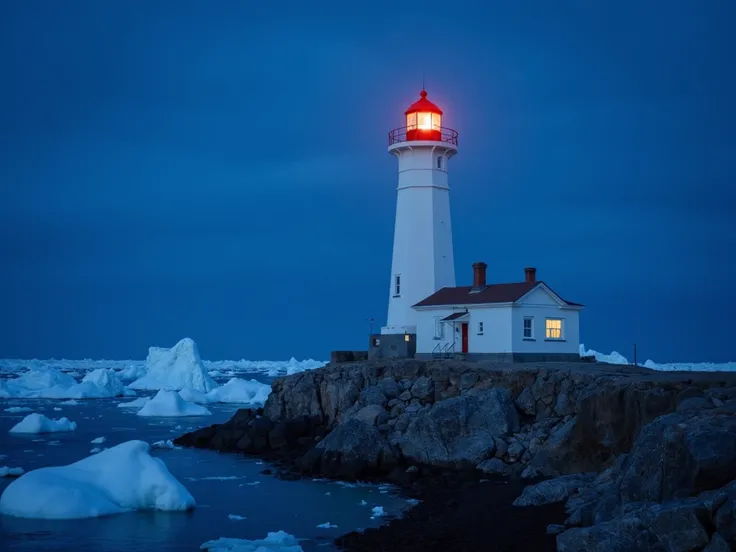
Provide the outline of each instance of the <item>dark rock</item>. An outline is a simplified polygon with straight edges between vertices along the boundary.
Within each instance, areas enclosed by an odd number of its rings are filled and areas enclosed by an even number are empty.
[[[508,444],[505,440],[500,437],[494,437],[495,455],[499,458],[503,458],[507,454],[508,448]]]
[[[547,531],[546,529],[547,534],[556,535],[560,533],[565,530],[565,526],[563,525],[555,524],[551,524],[547,526]]]
[[[477,383],[479,378],[477,373],[472,372],[468,372],[461,375],[460,380],[460,390],[466,390],[471,389]]]
[[[420,376],[414,383],[411,388],[411,396],[423,401],[432,398],[434,393],[434,384],[432,380],[425,376]]]
[[[702,398],[706,396],[703,390],[697,387],[688,387],[677,395],[678,404],[690,398]]]
[[[596,474],[592,473],[586,474],[576,474],[568,475],[540,482],[540,483],[526,487],[521,496],[514,501],[514,506],[536,506],[565,501],[569,497],[571,493],[591,483],[594,479]]]
[[[708,546],[705,547],[702,552],[731,552],[731,548],[728,543],[720,533],[716,532],[713,535]]]
[[[529,387],[524,389],[515,401],[517,408],[524,414],[534,416],[536,409],[536,402]]]
[[[392,378],[388,378],[379,379],[377,386],[386,397],[391,400],[395,400],[401,393],[402,390],[398,383]]]
[[[689,552],[693,550],[699,550],[710,542],[709,536],[699,519],[699,508],[691,503],[671,503],[661,508],[657,507],[652,519],[649,523],[650,530],[656,537],[659,544],[664,545],[664,549],[673,552]]]
[[[569,529],[557,535],[557,552],[589,552],[593,551],[608,552],[649,552],[653,550],[650,544],[651,538],[647,530],[638,519],[626,518],[627,519],[615,520],[590,527]]]
[[[509,445],[507,453],[510,462],[514,462],[518,460],[525,452],[525,448],[522,444],[518,442],[514,442]]]
[[[412,396],[411,392],[407,390],[405,390],[400,394],[398,398],[404,402],[408,402],[411,400]]]
[[[438,466],[473,467],[488,456],[494,445],[493,437],[509,434],[519,429],[518,417],[512,403],[509,392],[505,389],[494,388],[477,394],[461,396],[436,403],[427,413],[412,420],[400,443],[401,453],[410,461]]]
[[[386,413],[383,407],[378,404],[371,404],[373,405],[364,406],[349,418],[363,422],[369,425],[377,425],[376,421],[379,416]]]
[[[677,408],[677,412],[687,412],[713,408],[714,406],[711,400],[704,397],[692,397],[684,400],[678,404]]]
[[[363,407],[368,406],[377,405],[382,407],[386,405],[387,401],[386,395],[376,386],[372,386],[363,390],[360,394],[359,402]]]
[[[715,414],[711,411],[702,411],[698,413],[682,413],[663,416],[644,427],[625,463],[619,483],[620,493],[623,502],[646,500],[661,502],[695,495],[703,491],[719,488],[736,478],[736,416],[729,414]]]
[[[350,479],[355,479],[363,476],[376,474],[382,471],[389,472],[395,465],[396,461],[384,438],[376,428],[358,420],[352,419],[339,425],[328,434],[313,450],[321,452],[320,459],[320,472],[330,477],[344,477]],[[311,458],[308,464],[312,465],[315,459]]]
[[[486,475],[508,476],[513,473],[513,468],[498,458],[491,458],[480,463],[475,467]]]

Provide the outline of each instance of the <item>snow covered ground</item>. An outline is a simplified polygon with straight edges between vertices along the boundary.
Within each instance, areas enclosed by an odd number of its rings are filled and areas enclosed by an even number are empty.
[[[703,362],[697,363],[658,363],[650,359],[643,363],[639,362],[640,365],[650,369],[665,371],[705,371],[709,372],[716,371],[736,371],[736,362],[714,363]],[[594,350],[586,350],[584,344],[580,344],[580,356],[594,356],[597,361],[612,364],[630,364],[629,360],[618,352],[614,351],[609,354],[605,354]]]

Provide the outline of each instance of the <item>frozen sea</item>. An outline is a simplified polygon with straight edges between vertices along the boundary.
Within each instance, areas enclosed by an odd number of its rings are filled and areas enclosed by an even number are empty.
[[[31,551],[86,550],[118,552],[122,550],[153,551],[198,550],[201,543],[221,537],[263,539],[268,532],[283,530],[297,537],[304,551],[335,550],[331,542],[336,536],[357,529],[377,526],[408,507],[408,502],[388,487],[343,484],[316,480],[285,481],[261,473],[268,465],[254,459],[235,454],[223,454],[207,450],[180,448],[172,450],[153,450],[151,454],[164,460],[170,472],[187,488],[197,501],[196,509],[188,513],[147,511],[81,520],[47,520],[23,519],[0,515],[0,551]],[[0,461],[0,465],[23,468],[26,472],[40,467],[66,465],[89,456],[93,447],[109,447],[134,439],[152,442],[171,439],[193,428],[226,421],[239,407],[231,404],[210,404],[212,416],[196,417],[150,418],[136,416],[136,409],[118,408],[116,404],[132,400],[127,398],[79,400],[77,405],[63,405],[61,400],[29,399],[0,399]],[[9,434],[8,430],[29,412],[9,413],[4,409],[23,405],[54,419],[65,416],[78,424],[75,432],[23,435]],[[268,384],[272,378],[262,373],[240,373],[239,377],[254,378]],[[388,516],[371,519],[371,508],[382,505]],[[13,479],[0,477],[0,494]],[[92,439],[105,436],[107,440],[103,445],[91,444]],[[325,529],[316,527],[327,522],[338,527]],[[140,397],[154,393],[139,393]]]

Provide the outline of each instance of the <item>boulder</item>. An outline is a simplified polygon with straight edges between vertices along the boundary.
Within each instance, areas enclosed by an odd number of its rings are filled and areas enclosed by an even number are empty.
[[[397,382],[393,378],[387,377],[379,380],[377,386],[384,395],[390,400],[396,399],[402,392],[401,388]]]
[[[384,408],[376,403],[371,405],[365,406],[353,414],[351,418],[365,423],[372,426],[374,425],[378,425],[377,421],[382,414],[387,414]],[[380,420],[384,423],[385,423],[385,420]]]
[[[360,392],[359,403],[362,406],[368,406],[377,405],[382,407],[386,405],[388,401],[386,396],[378,386],[371,386]]]
[[[736,478],[736,416],[732,414],[718,414],[711,410],[697,412],[679,413],[663,416],[643,428],[623,467],[619,482],[620,496],[623,503],[647,500],[659,502],[692,496],[703,491],[720,488]]]
[[[411,397],[424,401],[431,399],[434,394],[434,385],[432,380],[425,376],[420,376],[414,383],[411,388]]]
[[[524,388],[520,394],[514,402],[521,413],[532,416],[535,415],[536,407],[536,402],[532,393],[529,388]]]
[[[708,546],[705,547],[702,552],[731,552],[731,547],[721,534],[717,532],[713,534],[713,535]]]
[[[320,473],[332,477],[341,477],[349,479],[356,479],[361,477],[389,471],[395,467],[395,458],[384,438],[376,428],[356,419],[350,419],[336,427],[305,456],[302,462],[302,467],[309,471],[314,471],[318,464]]]
[[[713,403],[711,400],[704,397],[690,397],[683,400],[678,404],[677,408],[677,412],[686,412],[695,411],[712,408],[714,407]]]
[[[493,437],[511,434],[519,429],[519,421],[509,393],[506,389],[495,388],[478,393],[470,394],[438,402],[425,413],[417,416],[412,420],[400,442],[400,449],[405,458],[411,461],[430,465],[452,467],[473,467],[489,456],[493,451],[495,443]]]
[[[513,468],[498,458],[492,458],[479,463],[475,468],[487,475],[504,476],[510,476],[513,472]]]
[[[514,506],[536,506],[565,501],[575,491],[590,484],[595,478],[597,474],[591,473],[585,474],[575,474],[563,476],[547,480],[534,485],[527,486],[519,497],[513,503]]]
[[[650,535],[639,519],[635,518],[628,518],[611,521],[590,527],[569,529],[559,534],[556,539],[558,552],[648,552],[652,550],[650,543]]]

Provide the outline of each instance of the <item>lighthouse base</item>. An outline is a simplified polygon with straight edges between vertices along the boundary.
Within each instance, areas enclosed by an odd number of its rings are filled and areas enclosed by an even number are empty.
[[[368,359],[372,360],[390,358],[414,358],[416,351],[416,333],[403,333],[399,334],[374,334],[370,336],[368,352]]]

